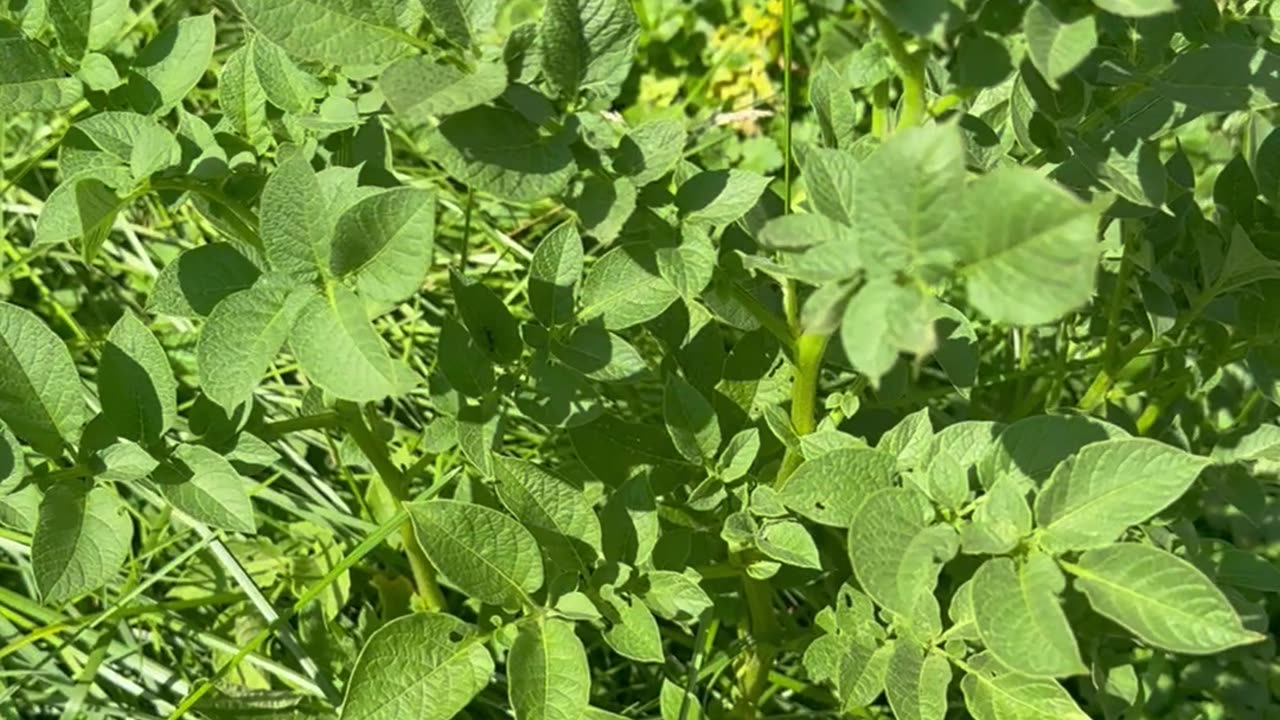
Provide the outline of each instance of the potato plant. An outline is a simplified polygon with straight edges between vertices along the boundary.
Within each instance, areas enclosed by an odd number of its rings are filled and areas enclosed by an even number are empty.
[[[1280,558],[1280,131],[1280,4],[1264,0],[897,0],[665,3],[658,0],[12,0],[0,9],[0,103],[5,237],[0,275],[0,660],[1,718],[327,718],[365,720],[849,717],[933,720],[1280,718],[1280,666],[1271,629]],[[776,83],[782,93],[743,107],[719,100]],[[715,53],[691,41],[719,23]],[[732,33],[762,40],[738,60]],[[755,74],[733,86],[735,62]]]

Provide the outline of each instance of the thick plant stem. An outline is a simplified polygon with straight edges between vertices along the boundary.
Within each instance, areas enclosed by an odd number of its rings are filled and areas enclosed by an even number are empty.
[[[791,400],[791,420],[793,428],[798,436],[806,435],[816,430],[817,418],[817,395],[819,375],[829,336],[816,334],[802,334],[796,339],[794,371]],[[803,458],[797,450],[788,447],[775,482],[775,488],[781,490]]]
[[[404,474],[391,460],[386,444],[371,431],[357,408],[344,416],[343,425],[381,478],[395,502],[398,511],[403,509],[404,503],[409,500],[407,483]],[[445,599],[436,578],[435,569],[417,542],[411,522],[407,517],[400,529],[404,549],[410,563],[417,593],[428,612],[440,612],[446,609]]]
[[[927,115],[926,70],[924,53],[910,53],[902,41],[897,28],[890,19],[874,9],[868,10],[898,68],[898,73],[902,86],[902,98],[896,127],[899,130],[920,125]]]

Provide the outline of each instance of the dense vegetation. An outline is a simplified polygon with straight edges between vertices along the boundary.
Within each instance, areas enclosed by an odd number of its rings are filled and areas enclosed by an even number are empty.
[[[1280,164],[1280,1],[1235,0],[5,0],[0,22],[0,718],[414,719],[783,718],[1277,720],[1280,668],[1272,626],[1280,580]]]

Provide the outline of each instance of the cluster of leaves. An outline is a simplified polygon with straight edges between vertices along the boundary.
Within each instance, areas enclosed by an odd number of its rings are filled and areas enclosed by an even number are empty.
[[[0,521],[19,563],[4,575],[40,601],[16,606],[53,630],[15,623],[0,657],[31,677],[44,662],[24,651],[71,624],[79,633],[148,609],[134,601],[159,585],[182,612],[230,602],[212,623],[237,638],[194,653],[203,682],[180,688],[131,658],[138,635],[99,633],[85,653],[71,640],[47,656],[76,676],[71,691],[41,695],[15,684],[23,713],[189,717],[597,719],[661,714],[664,720],[816,712],[903,720],[1267,716],[1280,700],[1271,620],[1280,583],[1280,426],[1280,136],[1268,121],[1280,99],[1280,4],[1255,0],[872,0],[782,9],[782,87],[808,99],[805,116],[781,98],[779,178],[728,162],[746,152],[700,152],[698,138],[723,142],[677,107],[630,124],[619,115],[679,10],[623,0],[240,0],[204,14],[181,7],[142,44],[132,42],[139,16],[122,0],[43,0],[0,9],[0,107],[54,120],[57,180],[0,279],[22,272],[0,305]],[[133,293],[111,299],[90,333],[46,285],[114,274],[128,217],[184,213],[194,239]],[[506,284],[478,268],[470,249],[488,244],[520,259]],[[806,92],[794,86],[793,33],[812,40]],[[205,577],[175,584],[171,570],[201,561]]]

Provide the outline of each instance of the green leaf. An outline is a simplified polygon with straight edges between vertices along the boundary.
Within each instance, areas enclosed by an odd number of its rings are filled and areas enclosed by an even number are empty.
[[[94,477],[105,481],[125,483],[137,481],[150,475],[158,467],[158,461],[140,446],[130,440],[121,440],[95,453],[93,460]],[[4,486],[4,479],[0,475],[0,487]],[[0,457],[0,469],[4,460]]]
[[[0,104],[9,112],[50,111],[69,107],[81,99],[83,93],[81,81],[62,72],[55,56],[42,46],[26,39],[17,28],[4,21],[0,21],[0,63],[6,70],[0,78]]]
[[[254,511],[245,480],[222,455],[204,446],[183,444],[178,446],[174,453],[175,462],[161,464],[153,478],[166,498],[173,506],[197,520],[222,529],[253,534],[257,528]]]
[[[1065,578],[1049,556],[1035,553],[1019,567],[1009,558],[993,558],[986,561],[975,573],[972,586],[972,603],[977,630],[984,645],[1004,665],[1026,675],[1041,677],[1061,677],[1087,673],[1071,628],[1061,606],[1061,594],[1065,589]]]
[[[701,704],[696,695],[664,677],[660,694],[660,710],[663,720],[702,720],[703,714]]]
[[[580,221],[584,233],[607,245],[617,239],[625,224],[635,211],[637,200],[636,186],[628,179],[622,178],[611,180],[593,174],[584,180],[578,193],[570,200],[569,205]]]
[[[623,596],[607,591],[603,596],[610,610],[607,614],[608,621],[603,636],[608,646],[621,656],[643,663],[661,663],[664,659],[663,646],[659,628],[653,615],[645,604],[634,596]]]
[[[649,370],[647,362],[634,347],[623,338],[596,325],[585,325],[577,328],[563,341],[552,340],[550,348],[553,355],[568,366],[594,380],[605,382],[629,382],[644,376]]]
[[[494,670],[493,658],[485,646],[486,636],[480,634],[475,627],[446,614],[413,614],[392,620],[373,633],[357,659],[342,706],[341,720],[402,720],[408,716],[419,720],[449,720],[461,712],[489,683]]]
[[[177,384],[164,349],[148,328],[130,312],[126,311],[110,332],[100,360],[98,372],[98,391],[104,414],[115,435],[151,445],[175,424],[177,417]]]
[[[1022,419],[1006,427],[977,463],[978,478],[983,487],[993,488],[1003,480],[1008,480],[1023,491],[1037,489],[1047,480],[1057,465],[1087,445],[1104,440],[1126,438],[1127,434],[1121,429],[1104,421],[1083,416],[1042,415]]]
[[[868,498],[856,515],[849,532],[849,549],[851,564],[859,583],[876,602],[904,622],[917,639],[930,639],[941,631],[940,610],[934,592],[941,566],[956,554],[958,543],[957,533],[950,525],[934,524],[935,510],[924,493],[908,488],[891,488],[876,492]]]
[[[659,248],[656,253],[659,274],[671,284],[687,302],[695,302],[711,282],[718,258],[716,249],[707,233],[696,226],[685,226],[683,230],[681,244],[675,247]]]
[[[664,390],[663,411],[667,429],[677,450],[690,462],[707,465],[717,456],[722,439],[720,425],[713,406],[699,391],[680,376],[673,374],[668,377]]]
[[[1178,3],[1173,0],[1093,0],[1094,4],[1101,9],[1119,15],[1129,17],[1145,17],[1174,12],[1178,9]]]
[[[717,471],[722,481],[731,483],[741,478],[747,474],[759,453],[760,447],[760,433],[758,428],[750,427],[739,432],[729,439],[716,464]]]
[[[1023,27],[1031,60],[1050,85],[1056,87],[1056,80],[1073,70],[1091,54],[1097,45],[1097,32],[1095,18],[1089,14],[1072,13],[1063,8],[1064,3],[1045,0],[1033,0],[1027,9],[1023,22]]]
[[[872,277],[849,302],[841,322],[840,333],[846,356],[856,369],[868,376],[877,388],[881,379],[895,364],[901,351],[922,355],[930,352],[936,344],[932,321],[936,302],[915,286],[900,285],[889,277]]]
[[[139,111],[151,114],[161,114],[179,104],[196,85],[210,64],[214,48],[216,31],[212,13],[183,19],[164,29],[145,47],[139,52],[131,66],[129,77],[129,93],[133,104]]]
[[[99,179],[103,174],[95,170],[90,170],[67,179],[52,192],[38,220],[33,246],[39,247],[64,242],[79,241],[82,257],[90,263],[107,239],[122,204],[121,198],[106,184]]]
[[[1150,645],[1173,652],[1200,655],[1216,653],[1230,648],[1263,640],[1264,636],[1245,629],[1240,618],[1227,599],[1203,574],[1188,562],[1154,547],[1129,543],[1120,543],[1085,552],[1076,565],[1066,567],[1076,578],[1074,584],[1087,598],[1096,611],[1116,622]]]
[[[517,720],[579,720],[586,709],[590,698],[591,676],[585,649],[575,632],[573,624],[562,620],[540,617],[523,625],[512,646],[507,659],[508,697]]]
[[[914,477],[914,481],[938,504],[958,510],[968,501],[970,490],[970,471],[976,462],[993,443],[1003,426],[998,423],[987,421],[963,421],[944,428],[935,435],[927,454],[929,459],[922,478]]]
[[[1274,105],[1280,97],[1280,57],[1268,50],[1254,45],[1229,42],[1214,42],[1178,54],[1159,76],[1155,85],[1162,96],[1204,112],[1230,112],[1245,108],[1262,108]]]
[[[54,605],[99,588],[112,579],[128,557],[134,531],[131,517],[115,490],[105,485],[91,487],[79,481],[57,483],[48,488],[40,505],[39,518],[32,541],[31,556],[33,574],[44,603]]]
[[[947,713],[947,689],[952,677],[950,664],[944,657],[924,650],[920,646],[901,640],[893,644],[893,650],[888,662],[885,678],[886,696],[897,720],[944,720]]]
[[[304,114],[310,112],[314,99],[325,96],[326,88],[321,81],[298,67],[281,47],[258,35],[250,44],[252,49],[252,66],[268,102],[289,113]]]
[[[147,308],[150,312],[181,317],[205,317],[225,298],[234,293],[252,287],[261,274],[260,270],[231,244],[218,242],[199,246],[184,251],[162,269],[155,283],[147,303]]]
[[[432,500],[408,505],[417,540],[436,567],[463,592],[477,600],[496,605],[533,605],[529,595],[543,586],[543,567],[536,539],[519,523],[500,512],[478,505],[452,500]]]
[[[508,364],[518,361],[523,354],[524,346],[518,324],[504,301],[486,285],[455,272],[451,276],[451,286],[459,314],[475,342],[495,363]]]
[[[912,269],[950,263],[954,254],[956,213],[955,203],[965,189],[965,154],[962,136],[958,126],[948,124],[924,128],[912,128],[897,134],[858,167],[856,213],[851,219],[858,234],[863,262],[873,271]]]
[[[536,249],[531,260],[527,293],[530,307],[536,318],[547,327],[565,324],[574,318],[576,287],[582,275],[584,254],[582,242],[575,225],[567,222],[558,226],[544,237]]]
[[[287,155],[267,180],[263,188],[261,203],[261,235],[269,264],[274,271],[306,276],[329,268],[329,228],[325,223],[327,212],[321,187],[309,161],[301,151],[295,150]]]
[[[591,267],[582,286],[582,307],[578,316],[582,322],[599,318],[606,330],[619,330],[652,320],[660,315],[680,297],[678,291],[658,273],[656,257],[652,250],[630,243],[610,250]]]
[[[816,114],[824,145],[833,148],[848,148],[857,137],[856,123],[859,117],[858,108],[854,101],[849,84],[830,61],[824,60],[813,75],[809,90],[809,98]]]
[[[852,227],[860,215],[858,161],[856,157],[847,151],[821,148],[803,148],[797,157],[809,200],[815,210],[835,222]]]
[[[52,23],[55,36],[64,52],[73,60],[79,60],[89,50],[99,49],[112,39],[128,16],[128,0],[49,0],[46,4],[49,18]]]
[[[602,525],[604,556],[612,562],[622,562],[635,566],[644,565],[650,561],[660,533],[656,502],[651,482],[643,475],[638,475],[625,481],[609,495],[600,514]]]
[[[499,3],[495,0],[420,0],[432,25],[450,41],[464,48],[473,45],[475,34],[481,34],[492,28],[497,12]]]
[[[676,204],[687,222],[699,222],[720,226],[735,222],[755,206],[770,184],[770,178],[744,170],[702,171],[682,183],[677,190]]]
[[[813,538],[803,525],[794,521],[783,521],[766,524],[758,531],[756,539],[757,546],[761,553],[784,564],[817,570],[822,569],[818,548]]]
[[[235,0],[248,24],[294,57],[340,65],[373,65],[391,61],[408,52],[410,47],[398,24],[400,4],[392,0]]]
[[[537,127],[515,111],[489,106],[481,106],[449,116],[430,135],[428,140],[436,159],[450,175],[476,189],[512,202],[533,202],[561,193],[577,169],[566,132],[545,137]]]
[[[780,489],[779,499],[787,507],[812,521],[837,527],[850,527],[863,503],[877,492],[894,486],[895,470],[895,457],[885,452],[864,448],[845,448],[831,451],[801,464]]]
[[[223,112],[224,123],[242,138],[255,147],[262,148],[270,144],[271,134],[267,124],[267,97],[255,68],[253,47],[256,43],[252,39],[228,57],[218,74],[219,105]]]
[[[687,133],[683,123],[677,120],[659,120],[648,121],[632,129],[621,139],[613,157],[614,170],[629,177],[636,187],[641,187],[660,179],[670,172],[681,157],[687,140]]]
[[[1011,551],[1031,533],[1032,523],[1031,510],[1026,499],[1026,490],[1016,479],[1005,477],[997,481],[983,497],[979,499],[970,521],[961,527],[962,547],[964,552],[974,554],[1003,554]]]
[[[10,495],[14,491],[19,488],[26,474],[26,461],[22,449],[13,433],[4,424],[0,422],[0,498]]]
[[[908,32],[925,37],[934,37],[943,30],[950,15],[958,10],[951,0],[916,0],[910,3],[896,2],[892,0],[871,0],[877,8],[891,19],[894,25]]]
[[[1109,544],[1120,536],[1126,528],[1144,521],[1167,507],[1184,494],[1210,460],[1149,439],[1123,439],[1103,441],[1089,445],[1058,465],[1036,498],[1034,510],[1043,545],[1053,551],[1084,550]]]
[[[1086,720],[1090,717],[1082,711],[1068,692],[1051,679],[1031,677],[1014,672],[1002,672],[991,674],[984,670],[976,670],[967,673],[961,683],[966,706],[975,720],[1040,720],[1050,718],[1057,720]]]
[[[88,149],[76,145],[76,150],[94,165],[118,164],[130,167],[133,184],[138,184],[153,174],[181,164],[182,151],[173,134],[153,119],[133,112],[107,111],[88,118],[74,125],[73,138],[86,137],[101,155],[91,158]],[[111,182],[111,175],[100,175],[101,180]]]
[[[1098,253],[1096,211],[1031,170],[1022,168],[1001,168],[981,178],[966,188],[960,273],[965,279],[970,302],[994,321],[1023,325],[1051,322],[1088,301],[1093,294]],[[990,212],[991,207],[1001,207],[999,214]]]
[[[336,278],[353,278],[360,296],[369,301],[389,304],[399,302],[415,293],[420,287],[432,261],[435,225],[435,197],[430,191],[412,188],[395,188],[361,199],[341,215],[335,228],[330,255],[330,270]]]
[[[450,115],[484,105],[500,97],[506,89],[508,82],[506,65],[496,62],[479,62],[472,71],[464,71],[452,65],[441,63],[425,56],[415,56],[399,60],[387,68],[380,77],[379,84],[393,112],[409,124],[420,125],[428,123],[432,118]]]
[[[905,416],[892,428],[883,435],[876,445],[876,449],[889,453],[897,458],[898,467],[902,469],[916,469],[924,465],[927,452],[931,445],[934,434],[928,408],[927,407]]]
[[[387,348],[368,318],[363,305],[355,294],[342,285],[330,287],[328,292],[313,292],[299,311],[297,320],[289,333],[289,345],[309,379],[336,398],[358,402],[369,402],[404,393],[419,381],[416,374],[402,361],[389,355]]]
[[[568,100],[585,91],[598,100],[609,101],[616,96],[627,76],[636,53],[639,31],[636,14],[627,0],[548,0],[538,30],[538,44],[541,54],[543,75],[549,86],[558,97]]]
[[[688,570],[681,572],[656,570],[645,573],[644,580],[648,586],[643,598],[647,606],[657,615],[667,620],[680,623],[689,623],[697,621],[705,611],[713,607],[714,603],[698,583],[700,579],[695,572]]]
[[[1280,261],[1274,260],[1260,252],[1244,230],[1238,226],[1233,229],[1226,256],[1212,287],[1219,295],[1259,281],[1280,279]]]
[[[506,457],[494,457],[497,493],[502,503],[537,539],[547,559],[559,567],[588,575],[601,557],[603,544],[601,527],[592,507],[581,490],[559,476],[530,462]]]
[[[437,347],[437,362],[439,369],[452,387],[464,396],[471,397],[482,397],[493,389],[495,377],[493,364],[463,326],[450,316],[443,320]]]
[[[201,386],[206,396],[228,411],[248,400],[264,374],[276,357],[300,314],[308,303],[308,291],[295,290],[275,276],[268,275],[263,277],[250,288],[232,293],[214,306],[201,332],[196,349]]]
[[[75,443],[88,416],[76,367],[62,340],[29,311],[6,303],[0,303],[0,420],[19,438],[40,453],[51,458],[59,458],[65,445]]]

